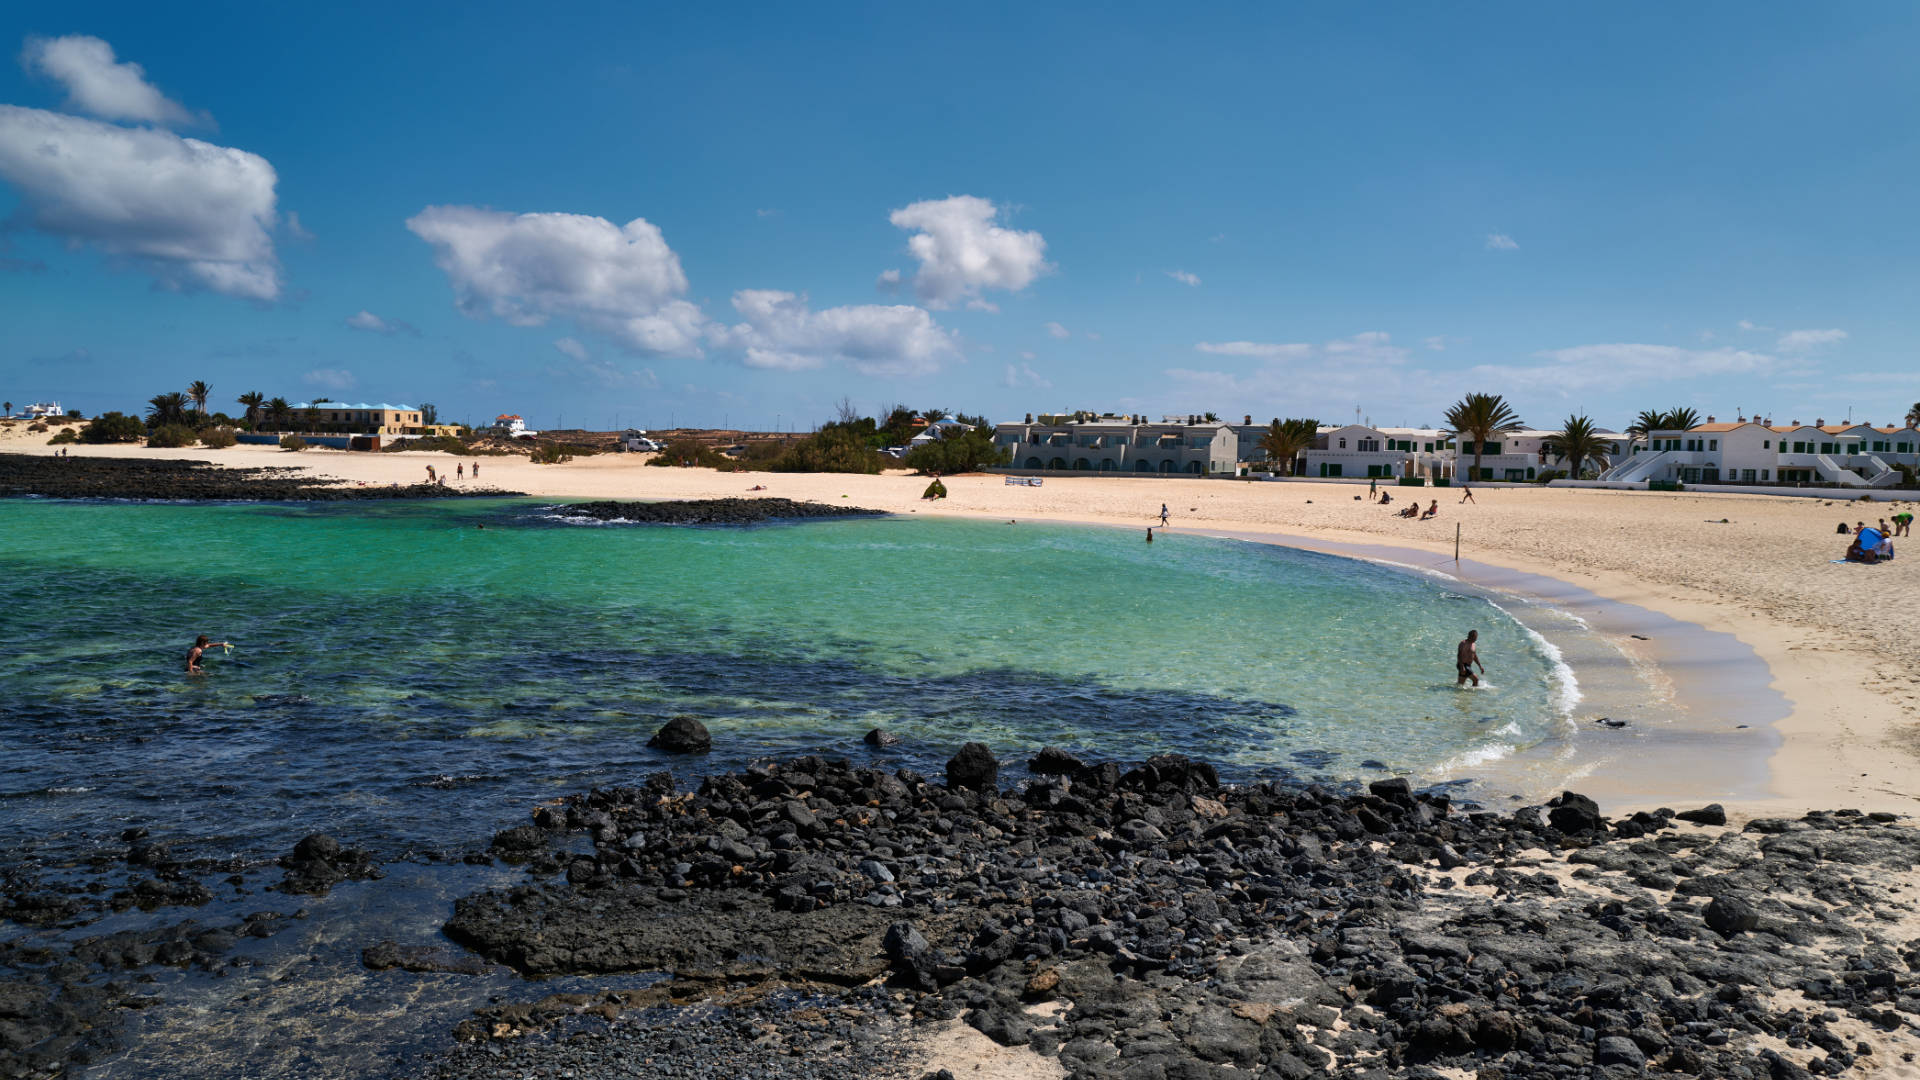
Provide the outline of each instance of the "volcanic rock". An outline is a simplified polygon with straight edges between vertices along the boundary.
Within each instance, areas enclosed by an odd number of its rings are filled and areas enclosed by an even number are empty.
[[[687,754],[708,752],[711,748],[711,738],[708,730],[702,722],[692,717],[678,716],[669,720],[649,740],[647,745],[671,753]]]

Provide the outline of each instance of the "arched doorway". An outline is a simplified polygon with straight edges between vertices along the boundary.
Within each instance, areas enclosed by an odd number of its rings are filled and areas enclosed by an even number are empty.
[[[1065,459],[1059,457],[1055,457],[1050,460],[1047,468],[1053,470],[1065,470],[1067,466]]]
[[[1143,460],[1138,460],[1135,464],[1135,471],[1142,473],[1152,473],[1153,467],[1149,461]]]
[[[1083,457],[1075,460],[1073,468],[1078,471],[1091,471],[1091,464],[1089,460]]]
[[[1038,470],[1043,468],[1043,464],[1040,458],[1034,457],[1029,457],[1025,462],[1023,467],[1027,469]]]

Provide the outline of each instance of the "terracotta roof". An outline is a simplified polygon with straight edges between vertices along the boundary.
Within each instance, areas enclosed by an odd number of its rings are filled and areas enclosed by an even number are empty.
[[[1713,423],[1711,424],[1698,425],[1688,430],[1696,432],[1724,432],[1733,430],[1737,428],[1747,426],[1747,423]]]

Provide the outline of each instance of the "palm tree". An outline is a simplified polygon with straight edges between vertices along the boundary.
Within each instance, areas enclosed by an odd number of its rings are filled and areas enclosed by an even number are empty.
[[[265,404],[266,412],[271,419],[276,431],[283,430],[293,411],[290,403],[284,397],[275,397]]]
[[[1318,422],[1313,419],[1290,419],[1283,421],[1275,417],[1267,432],[1261,437],[1260,445],[1270,462],[1283,462],[1286,466],[1286,475],[1292,475],[1293,466],[1300,453],[1312,445],[1318,434]]]
[[[13,403],[9,401],[0,402],[0,415],[11,416],[13,409]]]
[[[318,431],[320,412],[319,406],[330,401],[328,397],[314,397],[305,411],[305,420],[308,431]]]
[[[1470,393],[1449,409],[1444,416],[1449,427],[1457,436],[1466,436],[1472,441],[1474,449],[1473,479],[1480,479],[1482,455],[1486,443],[1496,435],[1523,427],[1524,423],[1499,394]]]
[[[1652,431],[1665,428],[1666,414],[1657,410],[1642,410],[1625,432],[1633,442],[1644,442],[1649,438]]]
[[[207,403],[211,393],[210,385],[206,382],[201,380],[194,380],[185,391],[186,395],[194,404],[195,410],[204,417],[206,413]]]
[[[1569,479],[1580,479],[1587,463],[1591,462],[1597,471],[1602,471],[1607,467],[1612,441],[1597,430],[1590,417],[1583,415],[1569,415],[1559,432],[1542,441],[1542,450],[1568,463]]]
[[[1920,427],[1920,403],[1915,403],[1907,412],[1905,418],[1905,424],[1910,427]]]
[[[150,400],[150,407],[146,418],[149,426],[155,428],[171,424],[179,424],[185,422],[187,401],[186,395],[179,392],[169,392],[153,396]]]
[[[257,391],[251,391],[238,396],[236,402],[246,407],[245,419],[251,424],[257,424],[259,420],[259,411],[266,401],[265,395]]]
[[[928,424],[932,424],[946,419],[951,415],[949,410],[935,408],[923,410],[921,414]]]
[[[1667,412],[1664,416],[1664,422],[1662,426],[1665,430],[1673,430],[1684,431],[1692,429],[1700,423],[1701,417],[1697,410],[1690,407],[1681,407],[1677,406]]]

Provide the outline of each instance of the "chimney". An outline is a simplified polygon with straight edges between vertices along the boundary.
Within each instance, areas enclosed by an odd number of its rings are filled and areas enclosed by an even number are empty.
[[[1251,426],[1252,422],[1250,414],[1244,414],[1243,419],[1243,425]]]
[[[1824,418],[1817,418],[1814,426],[1819,427],[1824,427],[1825,423]]]
[[[1710,424],[1717,422],[1715,416],[1709,415],[1707,418],[1706,422]]]

